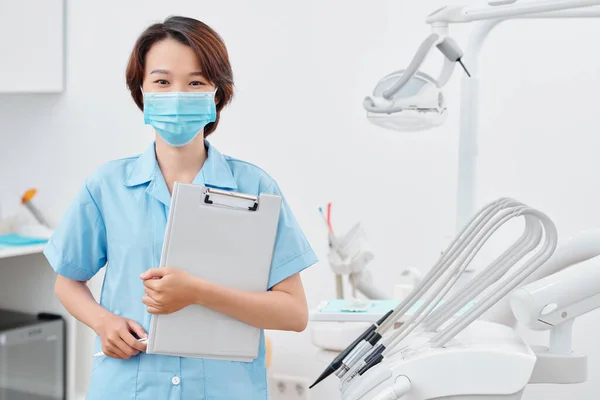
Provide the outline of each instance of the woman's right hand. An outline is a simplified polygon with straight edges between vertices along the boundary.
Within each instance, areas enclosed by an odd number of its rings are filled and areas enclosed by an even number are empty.
[[[142,343],[135,338],[133,332],[140,338],[146,338],[147,335],[143,328],[136,322],[132,320],[112,314],[108,314],[102,317],[97,327],[96,332],[101,338],[102,350],[105,355],[109,357],[121,359],[128,359],[146,350],[146,344]]]

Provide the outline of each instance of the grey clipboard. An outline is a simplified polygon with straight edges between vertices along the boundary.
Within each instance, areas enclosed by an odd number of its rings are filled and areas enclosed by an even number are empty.
[[[161,258],[161,265],[181,269],[195,276],[220,285],[246,291],[266,291],[268,283],[282,200],[280,196],[263,194],[259,197],[207,188],[199,185],[176,183],[174,187]],[[147,353],[234,361],[251,362],[257,357],[259,348],[260,330],[235,319],[199,305],[192,305],[174,313],[165,315],[152,315],[148,338]]]

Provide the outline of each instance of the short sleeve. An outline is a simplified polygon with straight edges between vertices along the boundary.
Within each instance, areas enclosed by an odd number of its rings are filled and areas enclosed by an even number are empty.
[[[86,281],[92,278],[106,263],[106,230],[99,210],[86,184],[80,191],[66,212],[45,248],[44,253],[53,269],[59,274],[67,278],[78,281]]]
[[[282,204],[274,252],[272,261],[268,288],[270,289],[277,284],[289,277],[300,272],[316,263],[318,259],[301,229],[288,204],[276,183],[274,182],[262,193],[278,195],[282,197]]]

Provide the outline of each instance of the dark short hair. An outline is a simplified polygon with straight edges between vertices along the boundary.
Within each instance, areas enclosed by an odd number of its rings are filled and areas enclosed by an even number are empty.
[[[126,82],[132,97],[138,107],[143,111],[143,94],[141,89],[144,77],[146,55],[154,43],[170,38],[190,47],[198,58],[203,74],[217,89],[215,100],[217,112],[216,121],[205,126],[204,133],[205,137],[215,131],[220,119],[220,112],[231,100],[233,96],[233,75],[227,50],[224,41],[212,28],[200,21],[190,18],[178,16],[171,16],[162,23],[157,23],[148,27],[137,40],[130,56],[126,72]]]

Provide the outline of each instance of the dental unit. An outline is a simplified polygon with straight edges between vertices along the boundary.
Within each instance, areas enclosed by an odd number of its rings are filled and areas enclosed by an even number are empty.
[[[600,0],[534,0],[530,1],[496,0],[470,7],[445,6],[428,16],[427,23],[431,25],[432,33],[421,45],[409,66],[383,78],[363,103],[369,122],[394,131],[421,131],[439,126],[445,122],[448,112],[444,91],[458,62],[464,71],[463,81],[459,153],[459,181],[457,204],[457,225],[461,230],[419,284],[397,307],[368,329],[336,358],[315,384],[334,374],[340,379],[340,389],[343,400],[521,400],[526,385],[533,383],[578,383],[587,380],[586,357],[571,350],[571,331],[574,319],[600,307],[600,231],[585,232],[560,244],[555,225],[547,215],[515,200],[502,198],[474,212],[475,172],[477,152],[479,81],[479,55],[485,39],[492,29],[502,22],[511,19],[600,18]],[[523,232],[503,253],[475,274],[471,262],[502,226],[522,220]],[[550,331],[550,346],[528,346],[514,329],[517,320],[528,329]],[[450,24],[478,22],[465,53],[449,35]],[[445,57],[440,76],[436,80],[419,69],[434,47]],[[473,275],[460,287],[457,282],[466,275]],[[456,314],[468,304],[474,304],[464,314]],[[420,303],[416,312],[406,313]]]

